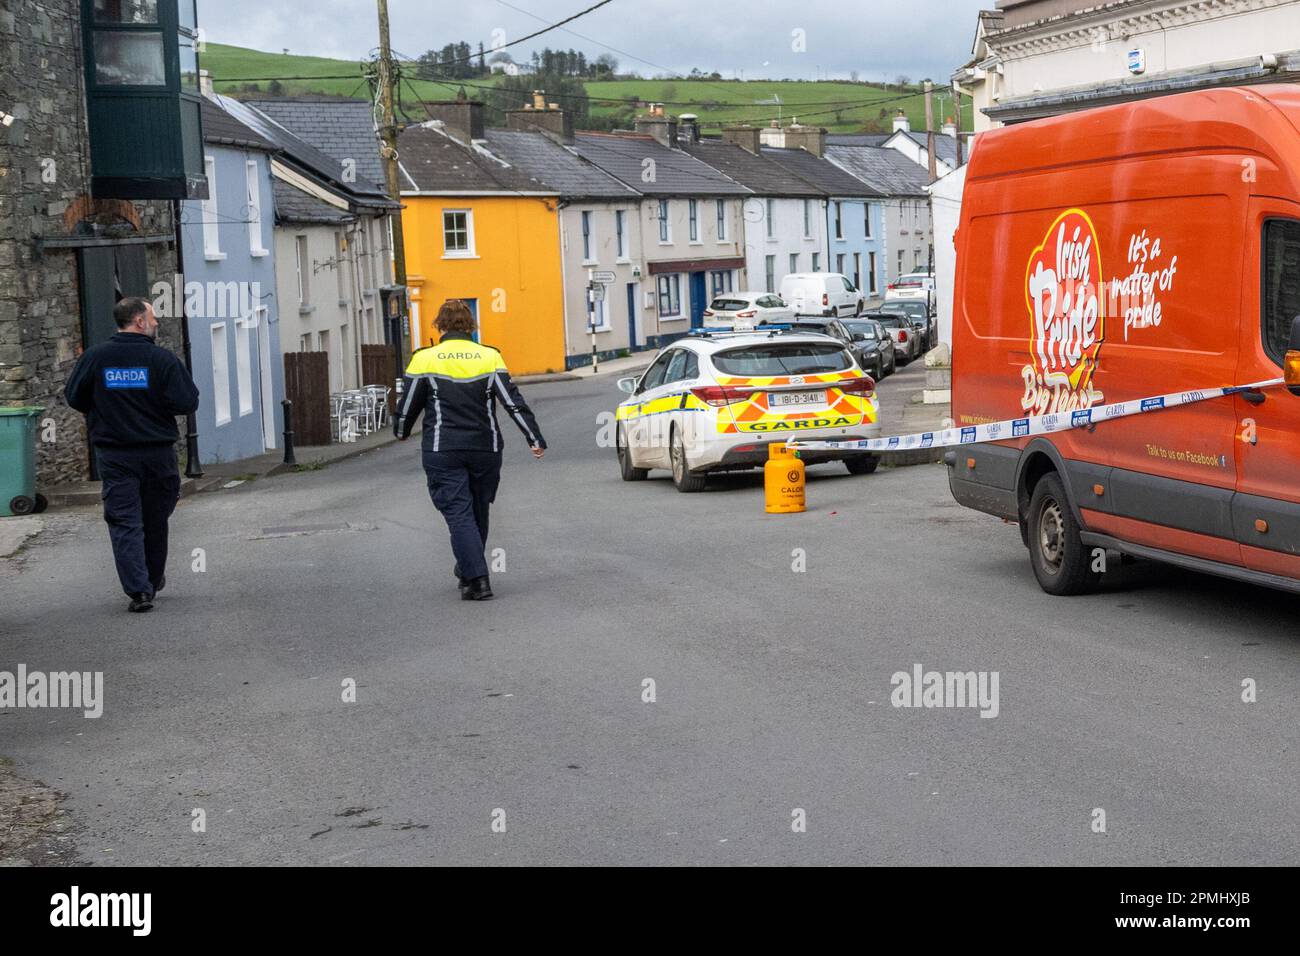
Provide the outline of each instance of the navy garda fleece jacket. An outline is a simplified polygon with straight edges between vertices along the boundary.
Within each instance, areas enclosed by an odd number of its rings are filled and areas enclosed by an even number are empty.
[[[88,349],[80,358],[65,387],[65,397],[69,406],[86,415],[90,443],[97,447],[125,447],[172,444],[178,439],[175,417],[195,412],[199,402],[199,392],[181,361],[174,353],[155,344],[150,337],[137,333],[117,332],[106,342]]]

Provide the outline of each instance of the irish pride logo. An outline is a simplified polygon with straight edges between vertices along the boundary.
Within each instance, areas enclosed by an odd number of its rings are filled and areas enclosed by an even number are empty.
[[[1092,381],[1104,335],[1104,280],[1096,232],[1088,214],[1075,207],[1062,213],[1051,225],[1040,245],[1034,249],[1027,264],[1025,294],[1030,320],[1030,343],[1031,363],[1021,370],[1025,388],[1021,409],[1033,415],[1069,412],[1089,408],[1103,400]]]

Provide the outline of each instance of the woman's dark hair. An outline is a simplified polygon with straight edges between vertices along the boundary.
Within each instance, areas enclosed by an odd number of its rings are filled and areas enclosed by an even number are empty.
[[[436,327],[440,333],[445,334],[455,332],[471,335],[475,333],[475,319],[468,305],[462,300],[452,299],[444,302],[437,315],[435,322]]]

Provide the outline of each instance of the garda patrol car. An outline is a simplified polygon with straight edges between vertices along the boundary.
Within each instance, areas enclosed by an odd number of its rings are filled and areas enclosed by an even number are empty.
[[[879,406],[874,383],[840,341],[825,334],[794,331],[789,326],[759,326],[753,329],[701,329],[665,348],[641,377],[620,379],[618,388],[631,394],[617,408],[616,447],[623,481],[643,480],[652,468],[670,469],[676,487],[682,492],[702,491],[707,473],[749,469],[762,465],[768,458],[767,445],[793,438],[844,441],[879,437]],[[874,472],[879,459],[869,453],[830,450],[800,453],[806,463],[842,460],[853,475]]]

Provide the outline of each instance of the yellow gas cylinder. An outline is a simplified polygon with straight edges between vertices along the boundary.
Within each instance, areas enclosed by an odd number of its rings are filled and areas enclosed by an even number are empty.
[[[765,509],[767,513],[796,513],[805,511],[805,463],[798,458],[797,451],[780,442],[768,444],[769,458],[764,467]]]

